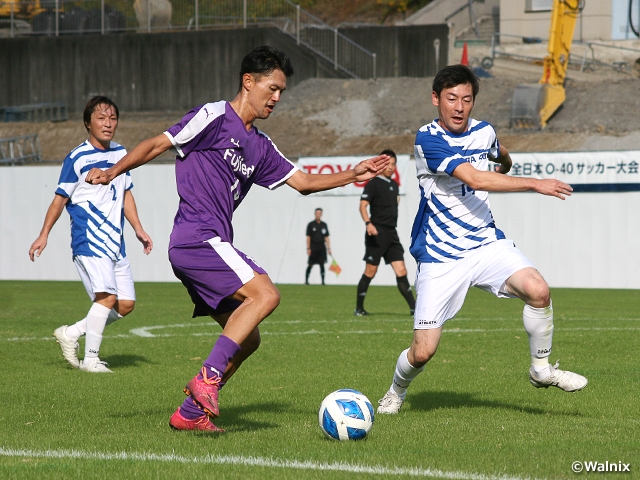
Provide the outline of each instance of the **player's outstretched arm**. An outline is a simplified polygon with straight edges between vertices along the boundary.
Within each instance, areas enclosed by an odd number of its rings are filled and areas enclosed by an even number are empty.
[[[456,167],[452,175],[460,180],[475,190],[493,192],[516,192],[533,191],[544,195],[553,196],[564,200],[566,196],[570,196],[573,190],[571,186],[565,183],[555,179],[537,179],[509,176],[494,172],[480,171],[476,169],[468,163],[464,163]]]
[[[290,186],[304,195],[316,192],[323,191],[342,186],[355,182],[361,182],[369,180],[381,173],[385,170],[390,161],[390,157],[386,155],[381,155],[361,162],[353,169],[341,172],[330,174],[308,174],[301,171],[296,172],[285,182]]]
[[[68,200],[68,198],[58,194],[55,194],[54,198],[48,209],[47,214],[46,212],[44,223],[38,238],[32,244],[29,251],[29,255],[31,262],[35,261],[35,257],[39,257],[47,245],[49,233],[60,216]]]
[[[153,247],[153,243],[151,238],[143,229],[138,215],[137,208],[134,197],[130,190],[126,190],[124,198],[124,213],[125,217],[132,227],[133,228],[137,238],[143,244],[143,252],[148,255],[151,251]]]
[[[84,180],[93,185],[101,184],[106,185],[110,183],[116,176],[131,170],[152,160],[173,146],[167,135],[161,134],[158,136],[144,140],[109,169],[103,170],[96,168],[91,169]]]

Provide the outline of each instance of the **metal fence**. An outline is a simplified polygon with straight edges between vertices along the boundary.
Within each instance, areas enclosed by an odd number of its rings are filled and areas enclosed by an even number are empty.
[[[618,45],[613,42],[609,44],[599,42],[573,41],[568,64],[574,67],[579,67],[580,72],[587,70],[595,70],[599,68],[610,68],[617,71],[629,73],[634,69],[640,68],[640,49]],[[508,34],[495,33],[492,39],[490,49],[490,57],[482,58],[482,65],[492,65],[492,60],[498,57],[534,62],[541,62],[544,58],[546,52],[536,56],[518,51],[518,45],[527,44],[540,44],[545,43],[549,40],[536,37],[526,37]],[[507,37],[519,39],[522,43],[508,43],[500,42],[500,37]],[[486,63],[490,60],[491,64]]]
[[[0,165],[7,165],[24,164],[28,162],[41,162],[41,152],[39,139],[37,134],[32,134],[24,136],[0,139]]]
[[[288,0],[136,0],[132,2],[123,0],[0,0],[0,32],[0,36],[46,35],[55,36],[74,34],[107,34],[130,31],[145,32],[216,29],[225,28],[246,28],[250,26],[274,26],[331,63],[336,70],[340,70],[355,78],[376,78],[376,55],[357,44],[333,28]]]

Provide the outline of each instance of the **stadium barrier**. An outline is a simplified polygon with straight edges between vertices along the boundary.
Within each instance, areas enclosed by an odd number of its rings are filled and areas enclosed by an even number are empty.
[[[492,210],[497,225],[537,267],[552,287],[591,288],[640,288],[640,260],[636,253],[640,248],[640,222],[634,221],[640,201],[638,189],[625,191],[584,191],[575,193],[565,201],[532,193],[489,194]],[[318,194],[303,196],[285,185],[273,191],[255,186],[236,212],[234,221],[235,245],[265,268],[275,283],[303,283],[306,264],[305,229],[317,207],[324,208],[323,219],[328,223],[333,254],[342,269],[340,276],[327,275],[326,283],[356,285],[364,270],[364,226],[359,214],[359,195],[323,196]],[[61,166],[0,167],[0,202],[2,218],[0,225],[0,279],[33,280],[77,280],[77,273],[71,259],[68,222],[63,217],[52,230],[47,248],[34,264],[28,260],[28,248],[39,234],[46,211],[53,197]],[[176,281],[167,258],[167,244],[178,202],[173,164],[152,164],[132,171],[135,197],[143,227],[153,237],[155,249],[146,257],[130,226],[125,226],[126,248],[137,281]],[[405,248],[405,259],[410,280],[415,277],[416,263],[408,254],[411,227],[419,202],[419,191],[413,161],[409,161],[409,173],[404,180],[406,192],[399,205],[398,233]],[[580,162],[594,167],[585,180],[605,166],[598,157],[608,152],[579,152]],[[382,265],[372,285],[396,285],[392,268]],[[536,154],[545,161],[540,164],[562,166],[562,154]],[[534,158],[513,154],[513,160],[524,168],[526,163],[537,163]],[[609,156],[622,153],[624,157],[640,159],[640,151],[628,152],[609,152]],[[318,270],[313,270],[310,282],[319,280]],[[619,173],[622,177],[637,174]]]

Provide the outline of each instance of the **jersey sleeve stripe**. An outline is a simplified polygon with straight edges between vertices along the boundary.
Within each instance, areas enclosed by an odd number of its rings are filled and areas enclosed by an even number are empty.
[[[179,147],[191,141],[207,127],[211,123],[223,115],[224,115],[226,102],[221,101],[214,103],[208,103],[202,106],[198,112],[191,118],[175,137],[167,132],[164,132],[178,151],[181,157],[185,155]]]
[[[80,175],[92,169],[93,168],[108,168],[112,166],[114,164],[110,164],[108,160],[103,160],[98,162],[97,162],[85,165],[86,166],[81,167],[80,171]]]

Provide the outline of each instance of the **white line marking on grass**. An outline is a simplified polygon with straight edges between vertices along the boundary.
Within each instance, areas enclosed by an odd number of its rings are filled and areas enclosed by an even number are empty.
[[[418,477],[432,477],[456,480],[529,480],[529,477],[523,477],[503,475],[490,475],[462,472],[449,472],[431,468],[370,466],[346,463],[347,462],[321,463],[310,461],[285,460],[261,457],[228,455],[207,455],[199,457],[193,457],[174,454],[162,454],[127,452],[109,453],[91,452],[79,450],[46,450],[42,451],[6,448],[0,446],[0,455],[8,457],[72,459],[84,460],[131,461],[147,462],[151,461],[172,463],[234,465],[254,467],[265,467],[289,469],[323,471],[336,471],[380,475],[406,475]]]
[[[185,333],[187,334],[173,334],[169,333],[159,334],[153,334],[149,331],[167,328],[179,328],[205,326],[219,326],[214,322],[198,324],[177,324],[157,326],[142,327],[130,330],[130,334],[104,335],[103,338],[121,338],[125,339],[136,338],[162,338],[218,336],[220,331]],[[348,330],[322,331],[314,329],[295,332],[277,332],[266,330],[269,326],[262,326],[261,336],[268,336],[324,335],[349,335],[372,334],[402,334],[411,333],[410,329],[395,329],[391,331],[379,329],[375,330]],[[472,329],[471,329],[451,328],[443,329],[443,333],[469,333],[524,332],[523,328]],[[617,327],[570,327],[560,329],[557,333],[567,332],[590,331],[639,331],[640,327],[627,327],[623,328]],[[54,337],[13,337],[0,340],[13,342],[36,341],[53,341]]]

